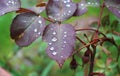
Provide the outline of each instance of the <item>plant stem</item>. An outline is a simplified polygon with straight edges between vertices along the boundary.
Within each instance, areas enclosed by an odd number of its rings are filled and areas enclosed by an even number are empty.
[[[91,76],[92,72],[93,74],[94,62],[96,51],[96,46],[93,45],[93,53],[91,54],[90,63],[89,73],[88,76]]]
[[[98,26],[97,31],[99,30],[101,24],[101,20],[104,8],[105,6],[103,1],[100,11],[100,13],[98,22]]]

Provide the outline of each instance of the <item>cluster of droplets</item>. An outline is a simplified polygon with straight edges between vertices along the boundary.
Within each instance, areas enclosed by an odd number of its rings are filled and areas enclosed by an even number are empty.
[[[70,0],[63,0],[64,3],[66,3],[70,2]]]
[[[73,13],[75,12],[75,9],[76,9],[76,4],[71,2],[71,0],[54,0],[53,5],[55,8],[51,10],[49,9],[50,7],[48,7],[48,11],[47,12],[48,12],[48,17],[56,21],[63,21],[70,17],[73,15]],[[52,10],[54,10],[57,9],[58,11],[56,11],[55,12],[51,14],[51,12],[50,11],[52,11],[53,12]],[[54,3],[56,4],[58,4],[58,7],[55,6]],[[71,8],[73,8],[74,7],[75,9],[71,10]],[[52,4],[52,3],[51,4]],[[62,10],[61,10],[62,9]],[[50,10],[50,11],[49,11]]]
[[[57,55],[57,52],[56,52],[54,47],[52,46],[48,49],[50,49],[51,52],[52,50],[52,55],[55,55],[53,56]],[[56,36],[55,38],[54,36],[51,41],[53,41],[47,44],[52,45],[52,42],[56,42],[57,40]],[[53,31],[52,35],[56,35],[57,34],[56,31]],[[52,28],[51,30],[53,30]]]
[[[64,48],[66,43],[67,43],[65,40],[67,36],[67,32],[62,33],[64,34],[63,38],[64,40],[63,41],[63,45],[64,43],[63,48]]]
[[[35,27],[34,32],[37,33],[36,36],[37,37],[41,34],[40,30],[39,32],[37,27],[36,29]],[[42,21],[40,20],[38,20],[38,23],[42,25]]]
[[[87,2],[87,6],[98,6],[101,5],[97,2]]]
[[[12,0],[7,0],[9,1],[5,4],[8,6],[11,6],[17,4],[16,1]]]
[[[36,36],[37,38],[41,33],[41,31],[40,33],[36,27],[34,30],[35,33],[37,33]]]

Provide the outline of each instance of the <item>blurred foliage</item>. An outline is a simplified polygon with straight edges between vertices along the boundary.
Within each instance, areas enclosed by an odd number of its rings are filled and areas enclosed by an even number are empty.
[[[88,65],[85,65],[84,69],[81,65],[82,65],[82,63],[81,56],[85,49],[82,50],[79,55],[74,58],[76,58],[78,63],[80,64],[76,70],[74,71],[70,69],[69,64],[71,60],[71,58],[68,59],[65,63],[62,69],[60,69],[58,65],[46,55],[45,50],[47,46],[46,43],[41,41],[41,38],[37,39],[33,44],[27,47],[23,48],[19,48],[15,43],[10,37],[10,31],[9,33],[11,23],[16,14],[13,12],[0,17],[0,66],[4,68],[10,72],[13,76],[83,76],[85,70]],[[108,48],[107,49],[110,53],[110,55],[106,54],[100,46],[97,49],[97,53],[95,62],[95,66],[94,71],[97,72],[103,72],[107,75],[105,76],[120,76],[117,69],[116,68],[117,65],[120,67],[120,57],[117,64],[117,61],[116,63],[115,61],[117,54],[117,48],[110,43],[108,42],[107,41],[104,45],[104,48]],[[103,24],[99,31],[101,31],[111,38],[113,37],[118,45],[120,46],[120,35],[115,34],[114,33],[114,32],[118,32],[120,34],[120,19],[119,19],[106,9],[104,9],[104,13],[102,18],[102,24]],[[84,18],[90,16],[94,16],[98,17],[99,16],[100,8],[90,7],[89,7],[87,13],[79,17],[74,17],[64,22],[67,23],[71,23],[82,18]],[[23,7],[28,7],[33,5],[37,3],[37,0],[21,0],[22,2]],[[112,62],[108,65],[106,65],[106,62],[107,58],[111,58],[112,60]],[[45,16],[45,12],[41,15]],[[77,0],[75,0],[73,1],[77,2]],[[79,1],[81,0],[78,0]],[[96,28],[96,25],[95,26]],[[81,36],[82,38],[82,35]]]

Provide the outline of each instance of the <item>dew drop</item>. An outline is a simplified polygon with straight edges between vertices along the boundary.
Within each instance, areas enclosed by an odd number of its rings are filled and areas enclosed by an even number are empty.
[[[97,1],[95,4],[98,5]]]
[[[37,32],[37,29],[34,29],[34,32]]]
[[[43,22],[40,20],[37,22],[41,24]]]
[[[64,3],[67,3],[67,1],[64,1]]]
[[[54,47],[51,47],[50,50],[54,50]]]
[[[67,35],[64,35],[64,37],[67,37]]]
[[[64,32],[64,34],[67,34],[67,32]]]
[[[70,7],[72,5],[68,4],[67,3],[66,7]]]
[[[88,2],[89,5],[92,3]]]
[[[64,43],[67,43],[65,40]]]
[[[68,13],[71,13],[71,11],[68,11]]]
[[[53,51],[52,55],[56,55],[58,53],[55,51]]]
[[[50,45],[53,43],[48,43]]]
[[[56,32],[55,31],[51,34],[56,35]]]
[[[54,37],[52,40],[53,42],[57,41],[57,38]]]
[[[81,4],[81,6],[84,6],[84,4]]]
[[[38,32],[39,36],[41,33],[42,32]]]
[[[63,56],[60,57],[63,58]]]

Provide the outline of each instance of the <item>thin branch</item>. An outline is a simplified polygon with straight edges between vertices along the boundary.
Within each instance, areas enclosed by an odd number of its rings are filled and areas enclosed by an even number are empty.
[[[80,29],[76,29],[76,33],[78,31],[84,31],[88,30],[97,32],[102,35],[106,38],[107,38],[106,35],[101,32],[96,30],[97,29],[85,28],[80,28],[82,29],[78,28]]]
[[[100,11],[100,13],[98,21],[98,25],[97,32],[99,29],[101,24],[101,20],[104,8],[105,6],[103,1]]]
[[[54,22],[54,20],[47,18],[44,17],[45,20],[52,22]]]
[[[84,45],[86,45],[86,43],[80,39],[80,38],[76,36],[76,40],[77,39]]]

